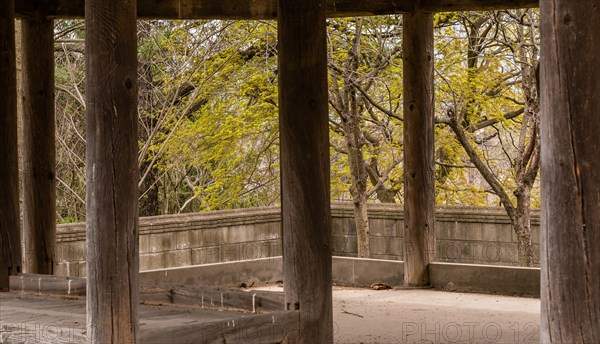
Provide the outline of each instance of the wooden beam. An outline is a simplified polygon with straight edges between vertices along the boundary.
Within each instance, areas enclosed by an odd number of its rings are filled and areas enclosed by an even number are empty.
[[[403,59],[404,137],[404,168],[405,198],[404,207],[405,213],[404,246],[405,266],[404,281],[407,286],[424,286],[429,285],[428,264],[434,260],[435,250],[435,176],[434,143],[433,40],[433,14],[422,12],[403,15]]]
[[[86,6],[86,79],[87,128],[86,132],[87,196],[87,335],[90,343],[138,343],[138,289],[139,253],[138,184],[139,176],[137,156],[138,149],[137,132],[138,121],[137,110],[137,67],[136,0],[87,0]]]
[[[10,0],[0,0],[0,147],[0,207],[0,291],[9,291],[9,276],[21,272],[21,247],[20,232],[18,175],[17,122],[16,61],[15,36],[15,21],[14,2]]]
[[[277,19],[277,0],[138,0],[138,18],[143,19]],[[346,17],[396,14],[415,11],[415,0],[326,0],[327,12],[327,17]],[[538,7],[539,0],[422,0],[422,10],[434,12],[449,11],[476,11],[509,8],[519,8]],[[44,2],[29,0],[15,0],[17,16],[31,16],[37,13],[42,13],[47,16],[57,18],[84,18],[85,0],[49,0]]]
[[[252,290],[243,290],[230,288],[178,285],[152,282],[140,284],[140,303],[148,305],[173,305],[197,309],[234,310],[243,312],[262,313],[281,311],[284,307],[284,294],[279,292]],[[16,293],[46,295],[57,295],[67,297],[86,297],[86,277],[70,277],[41,274],[20,274],[18,275],[10,276],[11,292]]]
[[[180,286],[162,283],[142,283],[140,290],[140,301],[146,304],[150,304],[175,305],[185,307],[222,310],[233,310],[256,313],[261,313],[279,311],[284,310],[284,295],[280,292],[261,291],[255,290],[248,291],[229,288],[194,286],[186,285]]]
[[[298,311],[281,311],[263,314],[246,314],[231,319],[212,322],[196,323],[185,323],[167,328],[148,329],[142,332],[140,342],[151,344],[176,343],[193,343],[212,344],[235,343],[282,343],[288,333],[294,333],[298,331]]]
[[[541,2],[541,34],[544,39],[541,54],[541,122],[542,156],[541,177],[542,181],[541,300],[541,343],[600,343],[600,160],[598,154],[600,147],[600,72],[598,66],[598,56],[600,52],[600,8],[596,0],[555,0]]]
[[[470,11],[480,11],[525,8],[535,8],[539,7],[540,0],[421,0],[421,10],[428,12],[447,12]]]
[[[286,310],[300,310],[300,334],[289,333],[286,343],[329,343],[333,342],[331,230],[328,105],[326,24],[325,0],[279,0],[278,15],[279,73],[279,100],[281,163],[282,219],[283,237],[284,283]]]
[[[26,273],[10,277],[11,288],[11,292],[25,294],[48,295],[55,295],[65,297],[85,297],[86,291],[86,279],[78,277],[70,277],[42,274],[30,274]]]
[[[56,165],[55,150],[54,57],[53,20],[38,16],[22,19],[22,70],[23,128],[23,214],[24,226],[23,233],[25,253],[24,272],[53,275],[55,263],[56,218]]]
[[[277,19],[277,0],[165,0],[138,0],[138,18],[143,19]],[[404,0],[327,0],[328,15],[332,17],[340,17],[398,13],[412,10],[413,6],[412,1]],[[83,18],[85,0],[53,0],[43,4],[39,2],[16,0],[17,14],[21,16],[28,16],[40,12],[52,17],[63,18]]]

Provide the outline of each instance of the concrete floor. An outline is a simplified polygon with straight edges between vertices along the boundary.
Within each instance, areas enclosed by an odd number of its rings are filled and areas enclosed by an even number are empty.
[[[85,299],[63,299],[55,297],[49,297],[25,296],[8,293],[0,293],[0,344],[48,344],[85,343],[86,321]],[[183,326],[191,324],[200,324],[239,317],[242,313],[227,311],[219,311],[173,307],[141,305],[139,310],[140,320],[140,332],[155,330],[161,328]],[[171,344],[177,344],[176,339]]]
[[[454,293],[431,290],[386,290],[380,291],[334,287],[333,296],[335,343],[370,343],[374,344],[399,343],[539,343],[539,320],[540,300],[536,299],[477,294]],[[38,343],[81,343],[85,330],[85,304],[83,300],[66,300],[58,298],[46,298],[31,296],[24,297],[11,294],[0,294],[0,343],[17,343],[21,344]],[[140,311],[140,329],[162,327],[225,320],[239,315],[239,313],[188,309],[168,307],[141,306]],[[276,287],[267,290],[283,290]],[[174,338],[172,344],[178,343]]]
[[[539,343],[540,300],[492,295],[444,292],[433,290],[385,290],[381,291],[341,288],[334,291],[334,336],[336,343],[501,343]]]

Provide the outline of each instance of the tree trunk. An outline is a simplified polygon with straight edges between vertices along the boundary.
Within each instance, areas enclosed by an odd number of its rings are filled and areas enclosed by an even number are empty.
[[[357,249],[358,257],[363,258],[370,258],[369,230],[368,211],[367,204],[366,191],[356,196],[353,196],[354,213],[354,217],[356,226],[357,242]]]
[[[350,93],[352,93],[353,101],[351,101],[352,114],[348,114],[343,122],[344,136],[346,142],[351,178],[351,186],[350,191],[353,198],[354,216],[356,228],[358,257],[365,258],[370,258],[369,231],[369,225],[367,209],[367,175],[364,158],[361,147],[362,147],[360,135],[360,118],[356,113],[356,96],[355,91]]]
[[[378,172],[378,160],[372,156],[369,161],[367,172],[370,181],[373,186],[374,184],[374,191],[376,195],[378,200],[382,203],[396,203],[396,195],[399,191],[393,187],[388,189],[379,179],[383,177]]]
[[[530,267],[533,266],[534,260],[534,250],[531,235],[531,228],[530,224],[531,218],[530,200],[531,194],[531,186],[525,186],[518,189],[515,193],[517,200],[517,205],[513,217],[511,220],[513,227],[518,239],[518,258],[520,266]]]
[[[140,217],[160,215],[159,190],[160,182],[158,179],[160,175],[155,163],[150,167],[151,161],[144,160],[140,169],[143,174],[149,167],[150,170],[140,185],[140,191],[142,194],[140,201]],[[139,77],[139,109],[144,112],[151,113],[154,105],[153,94],[154,82],[153,84],[152,64],[146,61],[139,61]],[[145,128],[152,130],[157,124],[157,118],[153,116],[147,116],[149,117],[140,119],[145,122]],[[150,138],[149,132],[145,132],[142,127],[140,131],[140,141],[147,142]],[[138,36],[138,40],[148,39],[150,33],[146,30],[141,30]],[[147,159],[145,156],[141,159]]]
[[[141,197],[140,202],[140,216],[144,217],[149,216],[155,216],[160,214],[159,189],[158,173],[157,168],[153,166],[141,185],[140,189],[145,195]],[[149,163],[143,163],[140,171],[143,171],[148,168]]]
[[[514,193],[516,201],[514,228],[518,238],[518,252],[520,265],[530,267],[534,265],[534,250],[532,242],[530,222],[531,204],[531,191],[539,171],[540,159],[540,141],[539,124],[540,120],[539,101],[539,92],[535,74],[535,66],[532,67],[527,59],[528,54],[525,45],[526,39],[523,30],[523,26],[519,25],[517,29],[520,45],[519,54],[521,61],[522,88],[525,98],[525,104],[521,130],[519,138],[519,155],[516,161],[516,177],[517,187]],[[532,64],[536,65],[534,57]]]

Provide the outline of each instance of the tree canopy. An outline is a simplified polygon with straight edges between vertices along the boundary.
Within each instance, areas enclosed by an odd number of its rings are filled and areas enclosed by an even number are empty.
[[[276,21],[211,21],[139,21],[139,154],[141,215],[150,215],[275,205],[279,202],[278,80]],[[515,230],[524,235],[529,229],[528,209],[539,206],[538,170],[539,166],[539,102],[538,98],[539,20],[537,10],[507,10],[490,12],[444,13],[435,14],[436,200],[439,205],[503,206],[514,220]],[[366,202],[401,202],[403,197],[402,80],[402,16],[381,16],[364,18],[328,19],[328,50],[332,200],[350,200],[366,207]],[[57,20],[55,31],[58,165],[58,215],[61,222],[82,221],[85,215],[85,106],[83,28],[81,21]],[[360,209],[354,212],[368,233],[368,217],[359,218]]]

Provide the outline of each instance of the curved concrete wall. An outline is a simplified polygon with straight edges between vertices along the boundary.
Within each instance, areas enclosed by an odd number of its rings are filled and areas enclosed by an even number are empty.
[[[140,218],[140,270],[147,270],[236,261],[281,256],[280,215],[279,208],[269,207]],[[499,265],[517,265],[517,251],[516,238],[506,214],[502,208],[441,207],[436,210],[437,261],[442,262]],[[401,204],[371,204],[369,210],[372,258],[395,260],[403,260],[403,213]],[[57,242],[57,274],[65,276],[85,276],[85,223],[58,225]],[[356,229],[354,224],[352,205],[347,203],[332,203],[333,255],[356,257]],[[533,238],[538,253],[539,249],[539,213],[535,212],[532,220]]]

